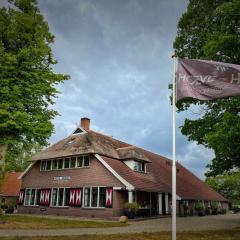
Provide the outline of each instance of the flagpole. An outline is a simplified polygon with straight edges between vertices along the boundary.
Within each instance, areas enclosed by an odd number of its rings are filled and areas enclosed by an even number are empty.
[[[173,140],[172,141],[172,154],[173,158],[172,165],[172,240],[176,240],[176,58],[177,57],[173,56],[173,93],[172,101],[173,121],[173,128],[172,136]]]

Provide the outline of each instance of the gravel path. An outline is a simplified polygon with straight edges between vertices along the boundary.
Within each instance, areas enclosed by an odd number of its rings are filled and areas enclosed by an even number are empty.
[[[74,235],[97,234],[107,234],[128,233],[151,232],[167,231],[171,231],[171,218],[159,218],[157,219],[151,219],[142,221],[138,221],[130,222],[130,225],[125,227],[101,228],[90,228],[68,229],[61,229],[27,230],[0,230],[0,236],[4,237],[17,236],[59,236]],[[192,231],[207,230],[211,230],[232,229],[240,226],[240,214],[228,214],[226,215],[209,216],[201,217],[191,217],[177,218],[177,229],[180,231]]]

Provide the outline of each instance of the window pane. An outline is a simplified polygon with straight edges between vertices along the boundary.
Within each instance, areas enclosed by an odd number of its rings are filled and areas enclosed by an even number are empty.
[[[63,167],[63,159],[59,159],[58,162],[58,169],[62,169]]]
[[[64,206],[69,206],[70,193],[70,189],[69,188],[65,188],[65,201]]]
[[[35,189],[32,189],[31,192],[30,205],[35,205],[35,201],[34,203],[35,197]]]
[[[75,168],[76,158],[74,157],[71,158],[70,166],[71,168]]]
[[[85,188],[84,191],[84,205],[85,207],[89,207],[90,205],[90,188]]]
[[[46,161],[41,161],[41,170],[44,170],[42,171],[46,170]]]
[[[53,160],[52,163],[52,169],[57,169],[58,165],[58,160]]]
[[[40,203],[40,196],[41,190],[39,189],[37,189],[36,198],[36,205],[39,205]]]
[[[29,205],[30,196],[31,190],[32,189],[28,189],[26,190],[25,203],[23,204],[28,205]]]
[[[84,156],[84,167],[89,166],[89,156]]]
[[[51,170],[51,160],[47,161],[46,171],[47,170]]]
[[[141,171],[145,172],[145,164],[143,163],[141,163]]]
[[[99,207],[105,207],[106,197],[106,188],[104,187],[100,187],[99,190]]]
[[[59,188],[58,195],[58,206],[62,206],[63,204],[63,195],[64,189],[63,188]]]
[[[52,194],[52,206],[56,206],[57,204],[57,195],[58,189],[56,188],[54,188]]]
[[[98,187],[93,187],[92,190],[91,207],[97,207],[98,195]]]
[[[69,158],[65,158],[64,163],[64,168],[69,168],[70,163],[70,159]]]
[[[83,167],[83,157],[81,156],[77,158],[77,167]]]

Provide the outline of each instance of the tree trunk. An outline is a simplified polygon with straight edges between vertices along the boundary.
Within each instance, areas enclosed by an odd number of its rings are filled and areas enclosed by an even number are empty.
[[[5,168],[5,156],[7,151],[8,145],[6,144],[0,144],[0,223],[1,221],[2,210],[1,208],[2,200],[1,191],[3,180]]]

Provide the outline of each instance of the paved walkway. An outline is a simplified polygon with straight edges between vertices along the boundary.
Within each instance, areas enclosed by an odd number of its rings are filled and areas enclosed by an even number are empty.
[[[128,233],[151,232],[167,231],[171,231],[171,218],[159,218],[157,219],[151,219],[142,221],[138,221],[130,222],[130,225],[125,227],[101,228],[90,228],[68,229],[61,229],[27,230],[0,230],[0,236],[4,237],[17,236],[59,236],[74,235],[97,234],[107,234]],[[229,214],[225,215],[210,216],[200,217],[191,217],[177,218],[177,229],[180,231],[190,231],[211,230],[232,229],[240,226],[240,214]]]

